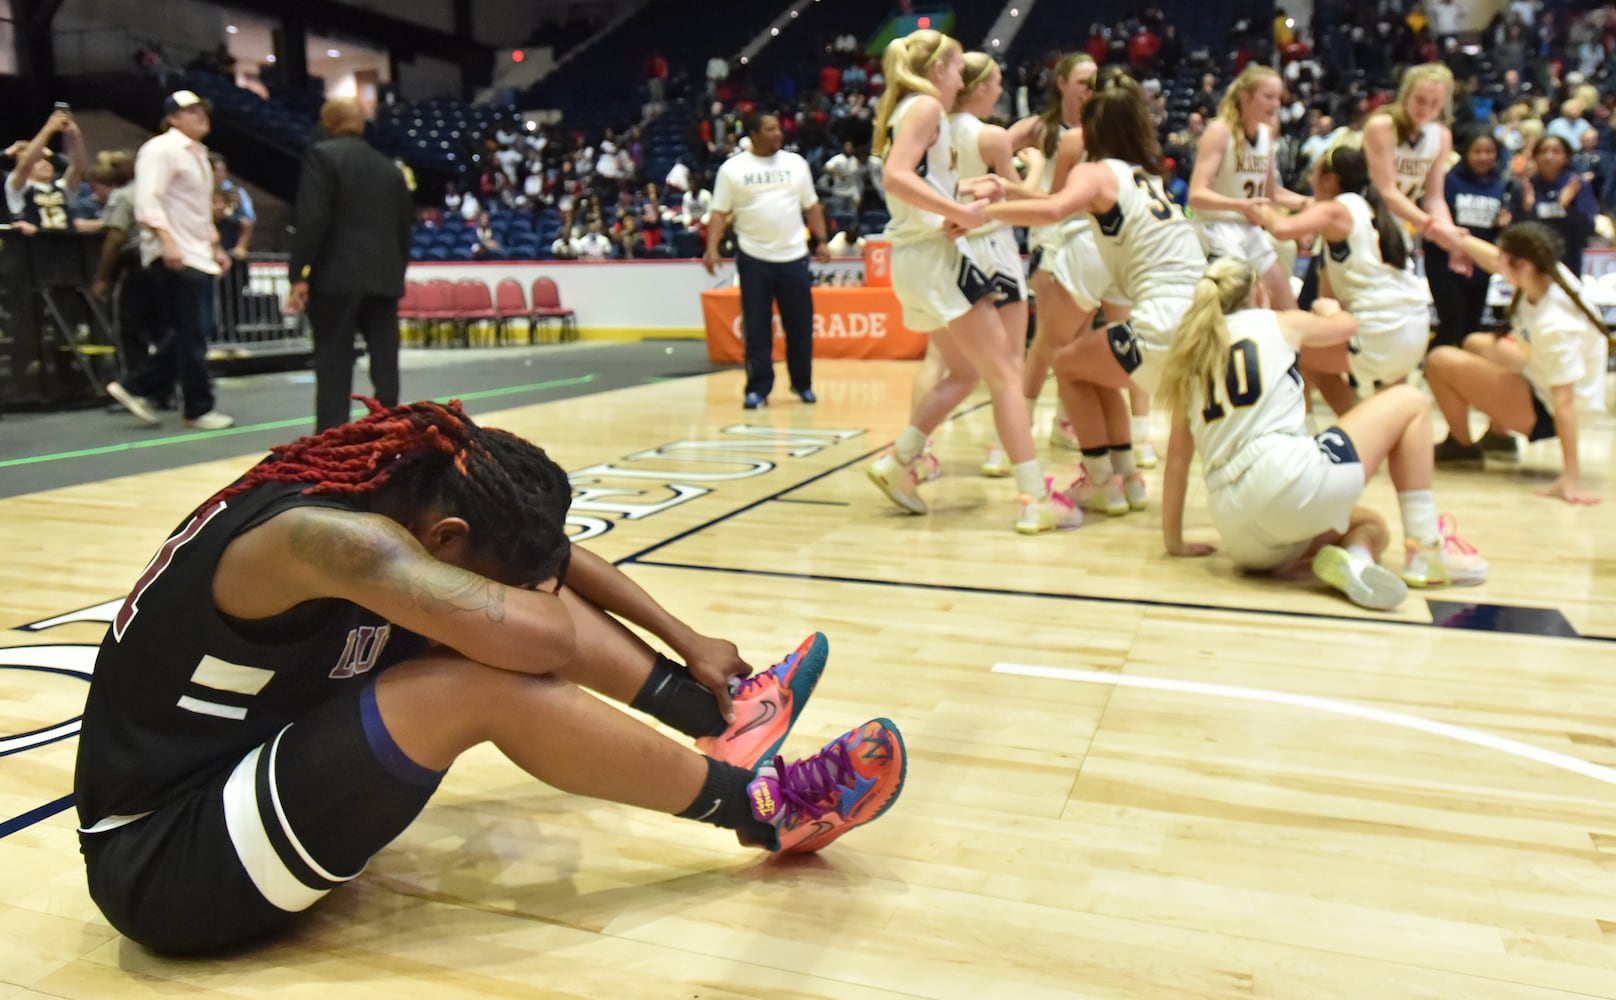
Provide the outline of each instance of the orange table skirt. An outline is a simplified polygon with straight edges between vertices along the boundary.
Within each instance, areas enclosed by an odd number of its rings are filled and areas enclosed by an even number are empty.
[[[814,311],[814,356],[828,358],[915,359],[924,355],[928,338],[903,326],[901,305],[890,287],[815,287],[812,292]],[[739,289],[732,287],[701,292],[701,299],[710,361],[717,363],[744,363],[744,339]],[[774,316],[774,359],[784,360],[784,338],[777,311]]]

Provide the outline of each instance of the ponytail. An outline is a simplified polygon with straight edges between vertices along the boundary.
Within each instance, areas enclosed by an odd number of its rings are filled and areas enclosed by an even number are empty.
[[[1157,395],[1169,413],[1187,411],[1193,404],[1195,395],[1223,375],[1229,362],[1230,344],[1225,315],[1248,304],[1257,277],[1250,264],[1233,258],[1220,258],[1209,266],[1196,284],[1192,300],[1167,356]]]
[[[872,154],[884,158],[891,145],[891,117],[899,101],[912,94],[925,94],[940,100],[940,94],[925,74],[931,66],[959,49],[959,44],[948,36],[932,29],[922,29],[892,40],[886,47],[883,57],[883,73],[886,79],[886,87],[878,103],[873,129]]]
[[[1402,225],[1386,204],[1379,192],[1370,182],[1367,159],[1361,148],[1353,145],[1337,144],[1326,150],[1322,164],[1324,171],[1338,177],[1341,192],[1360,194],[1371,208],[1382,262],[1401,271],[1408,263],[1408,245]]]
[[[1513,224],[1501,233],[1497,245],[1500,252],[1528,263],[1540,273],[1548,277],[1560,287],[1599,333],[1609,336],[1609,330],[1602,317],[1589,306],[1578,291],[1572,288],[1561,272],[1561,261],[1564,251],[1564,244],[1560,234],[1544,224],[1533,221]],[[1506,316],[1506,322],[1512,319],[1523,293],[1517,288]]]

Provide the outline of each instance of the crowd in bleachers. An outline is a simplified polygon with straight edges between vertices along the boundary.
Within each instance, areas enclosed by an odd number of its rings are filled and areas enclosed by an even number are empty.
[[[856,238],[886,223],[879,161],[869,157],[874,102],[885,86],[879,58],[866,53],[859,35],[819,22],[745,63],[719,55],[695,62],[652,50],[637,54],[653,116],[639,124],[630,113],[603,129],[586,115],[531,129],[508,107],[451,100],[383,104],[370,136],[383,151],[424,170],[455,178],[442,204],[425,204],[414,253],[418,259],[698,257],[713,174],[744,142],[739,121],[753,109],[779,113],[788,148],[803,154],[813,170],[833,230]],[[1197,144],[1228,79],[1252,60],[1281,64],[1285,84],[1278,155],[1284,181],[1303,188],[1308,166],[1339,128],[1355,126],[1390,98],[1398,67],[1428,60],[1445,61],[1459,81],[1453,111],[1456,136],[1484,130],[1498,142],[1502,174],[1519,205],[1531,177],[1558,169],[1537,155],[1544,135],[1564,139],[1566,168],[1587,186],[1595,212],[1616,201],[1616,134],[1609,125],[1616,98],[1602,90],[1616,54],[1616,19],[1605,6],[1583,9],[1545,0],[1513,0],[1480,34],[1459,32],[1458,0],[1383,0],[1371,5],[1322,0],[1305,34],[1280,9],[1274,22],[1237,21],[1217,43],[1180,37],[1175,22],[1154,5],[1109,22],[1072,23],[1062,33],[1030,32],[1009,55],[1001,120],[1039,112],[1050,90],[1050,71],[1061,51],[1085,50],[1101,64],[1125,64],[1145,88],[1180,191],[1192,170]],[[314,98],[264,100],[219,74],[192,71],[185,82],[212,99],[217,109],[276,141],[297,147],[314,136]],[[571,40],[589,26],[575,22],[544,41]],[[855,17],[825,4],[808,16]],[[436,203],[442,185],[426,185],[422,199]]]

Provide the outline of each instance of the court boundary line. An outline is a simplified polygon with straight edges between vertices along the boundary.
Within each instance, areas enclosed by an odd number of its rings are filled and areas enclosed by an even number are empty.
[[[1429,719],[1406,712],[1383,709],[1339,699],[1271,689],[1121,673],[997,661],[989,670],[997,674],[1233,699],[1290,706],[1412,730],[1515,756],[1593,779],[1609,785],[1616,785],[1616,769],[1552,750],[1467,727]]]
[[[1375,626],[1395,626],[1428,629],[1447,629],[1434,621],[1427,622],[1393,618],[1379,618],[1274,609],[1234,607],[1166,601],[1158,599],[1089,595],[1051,591],[1031,591],[963,584],[932,583],[921,581],[889,580],[810,573],[799,573],[637,559],[631,564],[653,567],[758,576],[802,581],[856,584],[982,595],[1085,602],[1105,605],[1139,607],[1158,610],[1203,611],[1233,614],[1247,614],[1292,619],[1348,623]],[[1449,630],[1461,634],[1516,636],[1540,640],[1581,641],[1616,643],[1616,636],[1580,634],[1572,636],[1456,629]]]

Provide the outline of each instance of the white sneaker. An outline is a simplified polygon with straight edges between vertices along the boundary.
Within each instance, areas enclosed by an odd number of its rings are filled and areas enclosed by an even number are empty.
[[[1412,540],[1407,541],[1408,561],[1400,577],[1410,586],[1425,587],[1444,586],[1471,586],[1483,583],[1488,575],[1488,563],[1473,546],[1457,536],[1455,519],[1445,514],[1438,519],[1440,541],[1429,546],[1420,546]]]
[[[1158,455],[1151,441],[1146,441],[1135,442],[1133,448],[1137,466],[1146,469],[1154,469],[1159,463]]]
[[[1051,432],[1049,441],[1052,446],[1074,451],[1081,451],[1081,446],[1071,422],[1063,419],[1057,421]]]
[[[1081,526],[1083,519],[1082,512],[1062,493],[1053,489],[1053,480],[1046,478],[1045,495],[1041,498],[1035,498],[1024,495],[1020,497],[1021,509],[1014,529],[1021,534],[1036,534],[1056,530],[1068,530]]]
[[[143,423],[154,426],[160,424],[160,418],[148,401],[131,393],[114,380],[106,384],[108,395]]]
[[[235,419],[216,410],[212,410],[193,418],[186,418],[182,422],[185,427],[202,430],[219,430],[232,427],[235,423]]]
[[[910,513],[920,515],[928,513],[928,506],[918,493],[918,476],[914,464],[904,465],[898,462],[893,451],[889,450],[867,469],[867,476],[893,503]]]
[[[1007,454],[1003,448],[997,444],[990,444],[987,449],[987,455],[981,467],[981,475],[992,478],[1002,478],[1010,476],[1012,472],[1011,463]]]
[[[939,478],[942,474],[941,463],[935,453],[934,441],[928,440],[926,445],[916,462],[916,477],[919,482],[929,482]]]
[[[1393,610],[1407,597],[1408,587],[1398,575],[1375,562],[1360,567],[1343,547],[1327,544],[1316,554],[1312,564],[1312,570],[1318,579],[1341,592],[1356,605],[1373,610]]]
[[[1087,469],[1082,468],[1078,477],[1064,491],[1065,496],[1077,507],[1115,517],[1127,514],[1131,508],[1121,476],[1114,476],[1103,486],[1097,485],[1088,476]]]
[[[1135,512],[1147,510],[1148,505],[1148,493],[1146,484],[1142,475],[1137,472],[1124,478],[1123,486],[1124,494],[1130,510]]]

